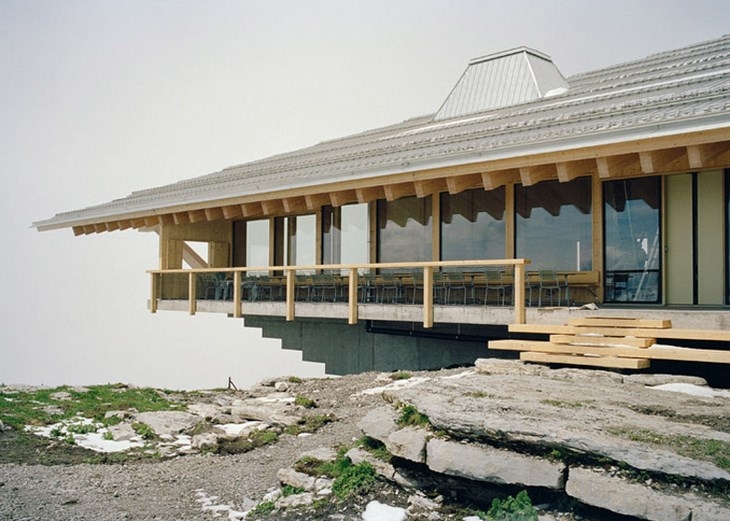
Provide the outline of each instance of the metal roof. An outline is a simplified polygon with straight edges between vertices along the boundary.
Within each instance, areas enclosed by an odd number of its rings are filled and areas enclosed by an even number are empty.
[[[76,211],[66,212],[33,224],[39,231],[104,221],[147,212],[154,215],[182,205],[265,194],[269,192],[365,179],[376,179],[380,176],[546,152],[710,129],[730,128],[730,34],[713,40],[568,78],[569,89],[561,94],[465,114],[454,108],[454,116],[448,118],[442,106],[440,119],[432,114],[248,163],[230,167],[214,173],[164,186],[135,192],[124,198]],[[546,62],[545,55],[525,49],[522,53],[539,63]],[[549,81],[535,88],[549,89],[553,84]],[[472,65],[487,64],[478,60]]]

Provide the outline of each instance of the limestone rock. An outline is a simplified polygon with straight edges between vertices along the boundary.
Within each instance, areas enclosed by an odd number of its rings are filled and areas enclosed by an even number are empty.
[[[395,410],[389,406],[384,406],[372,410],[367,413],[357,425],[365,435],[385,443],[389,436],[398,429],[396,424],[397,414]]]
[[[430,440],[427,445],[427,464],[432,471],[474,480],[502,484],[511,484],[559,489],[563,487],[565,466],[561,463],[556,463],[543,459],[520,454],[505,450],[495,449],[488,446],[465,444],[436,438]]]
[[[209,432],[208,433],[204,433],[193,436],[191,442],[192,447],[199,450],[203,450],[212,449],[218,445],[219,436],[214,433]]]
[[[329,462],[337,460],[337,453],[334,449],[325,447],[321,447],[316,449],[304,452],[299,456],[298,460],[306,458],[310,458],[315,459],[322,462]]]
[[[314,502],[314,495],[310,492],[306,492],[304,493],[291,495],[277,499],[275,503],[276,508],[282,509],[304,507],[310,505]]]
[[[430,434],[424,429],[412,427],[408,427],[391,433],[384,442],[386,447],[391,454],[418,463],[424,463],[426,456],[426,443]]]
[[[290,390],[291,386],[288,382],[283,381],[279,381],[274,384],[275,391],[280,392],[286,392]]]
[[[369,463],[375,470],[379,474],[387,479],[392,481],[394,479],[395,471],[394,467],[389,463],[383,461],[375,457],[367,451],[358,448],[354,448],[348,451],[346,455],[354,465],[364,462]]]
[[[315,478],[307,474],[302,473],[290,468],[282,468],[277,473],[277,477],[281,483],[310,492],[315,492]]]
[[[201,419],[196,415],[182,411],[154,411],[148,412],[138,413],[134,415],[134,420],[148,425],[153,429],[156,434],[161,435],[167,434],[171,435],[178,434],[193,427]]]
[[[580,468],[571,468],[566,487],[566,493],[584,503],[625,515],[632,516],[649,521],[689,521],[692,515],[691,510],[682,499],[656,491],[644,485],[628,482],[600,471]]]
[[[108,427],[108,431],[112,434],[113,440],[118,441],[125,441],[134,438],[137,434],[129,423],[119,423],[119,424]]]

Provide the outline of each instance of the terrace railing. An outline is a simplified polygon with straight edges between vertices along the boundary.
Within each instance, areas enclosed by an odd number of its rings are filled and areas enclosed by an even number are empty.
[[[315,274],[335,274],[343,289],[347,288],[346,297],[341,300],[348,304],[348,324],[357,324],[360,289],[364,296],[377,283],[383,296],[380,301],[398,302],[404,300],[399,291],[399,284],[390,275],[410,277],[410,287],[413,292],[411,303],[416,304],[416,290],[422,291],[423,326],[430,329],[434,322],[434,295],[440,303],[461,300],[465,303],[474,297],[475,280],[483,284],[485,301],[489,294],[487,290],[489,277],[485,277],[486,270],[497,271],[502,268],[503,280],[510,286],[515,323],[524,325],[526,316],[525,310],[526,266],[531,262],[526,259],[500,259],[428,262],[409,262],[313,265],[151,270],[151,288],[150,311],[155,314],[160,298],[187,299],[189,314],[196,314],[198,299],[231,298],[233,303],[233,316],[242,317],[244,296],[253,301],[251,292],[280,290],[285,304],[286,321],[293,321],[295,317],[298,285],[296,279]],[[307,288],[308,292],[314,291],[323,300],[328,290],[333,291],[336,300],[337,282],[330,286],[331,278],[313,277],[322,284],[313,283]],[[257,289],[256,284],[247,284],[249,273],[267,278],[268,284]],[[466,276],[471,286],[451,284],[455,272]],[[212,285],[199,285],[199,279],[216,278],[226,284]],[[198,295],[201,286],[205,292],[214,294]],[[505,304],[505,293],[501,293],[501,303]]]

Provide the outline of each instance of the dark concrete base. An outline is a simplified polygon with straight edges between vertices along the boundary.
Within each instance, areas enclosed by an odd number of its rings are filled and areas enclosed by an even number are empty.
[[[304,361],[324,363],[326,374],[341,375],[370,371],[425,370],[460,365],[471,365],[478,358],[483,358],[490,355],[487,350],[487,339],[506,334],[506,328],[493,336],[486,336],[489,331],[475,327],[451,325],[425,331],[420,325],[397,322],[361,322],[356,325],[348,325],[345,320],[333,319],[312,319],[300,318],[289,323],[280,317],[246,315],[245,326],[261,328],[265,337],[282,339],[282,348],[302,351]],[[463,327],[470,327],[466,332]]]

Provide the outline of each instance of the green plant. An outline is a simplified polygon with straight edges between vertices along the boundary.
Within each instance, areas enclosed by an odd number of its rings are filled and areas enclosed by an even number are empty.
[[[395,381],[400,380],[404,380],[412,378],[412,374],[406,371],[396,371],[398,372],[391,373],[390,378]]]
[[[291,485],[286,484],[281,487],[282,497],[287,497],[293,495],[301,494],[302,493],[306,490],[300,487],[295,487]]]
[[[397,421],[398,425],[405,426],[424,427],[429,425],[429,419],[427,415],[420,413],[413,405],[406,404],[401,407],[401,414]]]
[[[107,430],[103,435],[103,439],[109,441],[114,441],[114,436],[112,432]]]
[[[289,384],[290,383],[299,384],[303,383],[303,379],[299,377],[294,376],[290,376],[288,379]]]
[[[134,431],[136,433],[144,439],[146,440],[150,440],[156,437],[156,434],[152,427],[142,422],[132,422],[132,428]]]
[[[295,397],[294,404],[308,409],[317,407],[317,403],[313,399],[303,396],[299,395]]]
[[[377,439],[367,436],[362,436],[356,444],[369,452],[377,458],[383,461],[389,462],[392,456],[383,443]]]
[[[567,401],[552,399],[545,399],[540,401],[541,403],[549,405],[560,408],[579,408],[584,407],[587,405],[579,401]]]
[[[514,498],[510,496],[502,500],[495,498],[486,516],[486,521],[538,521],[538,517],[537,512],[534,508],[527,492],[523,490],[517,494]]]
[[[75,423],[67,425],[66,429],[69,433],[78,434],[86,434],[93,433],[97,432],[98,428],[97,424],[89,423]]]
[[[258,504],[249,512],[247,517],[261,517],[266,516],[273,512],[275,508],[275,503],[272,501],[265,501]]]
[[[323,426],[334,421],[333,415],[312,415],[302,418],[300,422],[296,424],[288,425],[284,431],[287,434],[295,436],[302,433],[313,433],[320,429]]]
[[[335,478],[332,486],[332,490],[335,496],[340,500],[345,500],[356,495],[362,495],[372,490],[377,481],[377,476],[373,467],[367,461],[356,465],[350,465],[345,467],[339,476]]]

